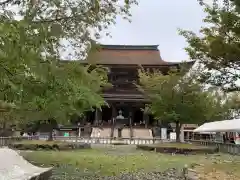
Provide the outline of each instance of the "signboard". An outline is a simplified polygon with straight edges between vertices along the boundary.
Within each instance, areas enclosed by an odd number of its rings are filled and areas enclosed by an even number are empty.
[[[69,132],[64,132],[64,137],[69,137]]]
[[[183,124],[183,127],[186,128],[197,128],[198,126],[198,124]]]
[[[176,140],[176,133],[175,132],[171,132],[170,135],[170,140]]]
[[[161,128],[161,138],[162,140],[166,140],[167,138],[167,128]]]

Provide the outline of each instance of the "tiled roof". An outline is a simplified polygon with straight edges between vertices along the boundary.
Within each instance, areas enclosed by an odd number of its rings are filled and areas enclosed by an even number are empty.
[[[88,57],[87,62],[93,64],[117,64],[136,65],[166,65],[173,64],[162,60],[159,50],[157,45],[144,46],[124,45],[101,45],[99,49],[93,51]]]

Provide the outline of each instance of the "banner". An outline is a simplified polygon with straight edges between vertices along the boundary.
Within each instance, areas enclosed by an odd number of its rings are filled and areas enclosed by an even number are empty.
[[[162,140],[166,140],[167,138],[167,128],[161,128],[161,138]]]
[[[170,140],[176,140],[176,133],[175,132],[171,132],[170,135]]]

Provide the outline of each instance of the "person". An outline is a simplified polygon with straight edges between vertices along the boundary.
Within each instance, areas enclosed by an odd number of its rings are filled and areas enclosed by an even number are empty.
[[[226,143],[227,141],[226,134],[224,132],[223,137],[223,142]]]
[[[24,137],[28,137],[28,135],[25,131],[22,136]]]

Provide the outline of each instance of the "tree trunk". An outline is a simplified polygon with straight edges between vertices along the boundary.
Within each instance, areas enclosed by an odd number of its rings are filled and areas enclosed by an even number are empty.
[[[48,141],[53,141],[53,132],[54,128],[58,127],[57,126],[57,122],[54,118],[50,118],[47,120],[48,126],[48,128],[47,128],[49,131]]]
[[[53,141],[53,128],[50,128],[48,137],[48,141]]]
[[[114,136],[115,124],[115,120],[116,119],[112,118],[112,122],[111,129],[110,137],[113,138]]]
[[[176,121],[176,142],[181,142],[181,137],[180,139],[181,131],[181,123],[178,121]]]

